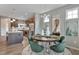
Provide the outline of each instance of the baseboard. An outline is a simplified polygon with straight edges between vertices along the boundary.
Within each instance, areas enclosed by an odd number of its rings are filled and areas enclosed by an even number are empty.
[[[74,47],[70,46],[66,46],[67,48],[71,48],[71,49],[79,51],[79,48]]]

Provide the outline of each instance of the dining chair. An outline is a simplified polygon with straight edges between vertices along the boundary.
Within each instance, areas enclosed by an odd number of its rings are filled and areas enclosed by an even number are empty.
[[[64,41],[65,37],[63,36],[61,36],[58,41],[53,42],[56,44],[58,44]]]
[[[61,43],[65,38],[64,36],[61,36],[59,41],[57,42]]]
[[[31,41],[29,41],[31,49],[33,50],[31,51],[38,53],[43,51],[44,47],[35,42]]]
[[[58,53],[64,52],[65,48],[65,43],[63,41],[65,37],[63,36],[61,36],[59,41],[57,42],[60,42],[52,46],[50,46],[50,49]]]

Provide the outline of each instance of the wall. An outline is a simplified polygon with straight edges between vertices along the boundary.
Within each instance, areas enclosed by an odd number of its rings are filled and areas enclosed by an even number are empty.
[[[1,35],[1,16],[0,18],[0,37]]]
[[[18,23],[23,24],[25,24],[25,21],[23,20],[18,20]]]
[[[8,28],[9,24],[8,26],[9,22],[9,18],[3,17],[1,17],[1,36],[6,36],[6,32],[9,30],[9,26]]]
[[[66,36],[65,33],[65,25],[66,27],[65,23],[66,11],[66,10],[74,8],[78,8],[79,6],[79,4],[73,4],[75,5],[71,4],[70,5],[66,5],[62,7],[56,9],[43,13],[44,14],[48,14],[52,16],[52,18],[55,17],[60,17],[61,23],[60,27],[61,26],[60,30],[61,28],[61,35],[64,35],[66,37],[65,40],[66,44],[75,48],[79,48],[79,37],[77,36],[72,36],[74,37],[68,36]],[[78,17],[77,21],[79,19]]]

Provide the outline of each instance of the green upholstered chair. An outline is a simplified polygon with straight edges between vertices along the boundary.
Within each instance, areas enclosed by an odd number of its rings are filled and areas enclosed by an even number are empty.
[[[29,41],[33,41],[33,39],[31,38],[29,38]]]
[[[61,36],[58,44],[51,46],[50,45],[50,49],[54,51],[59,53],[64,52],[65,48],[65,45],[63,41],[65,37],[63,36]]]
[[[54,51],[59,53],[64,52],[65,46],[65,45],[62,41],[62,43],[56,45],[50,46],[50,49]]]
[[[63,42],[63,41],[65,37],[63,36],[61,36],[58,41],[53,42],[56,44],[60,44],[59,43]]]
[[[32,50],[33,51],[37,53],[42,51],[44,48],[43,46],[39,45],[35,42],[31,41],[29,41],[30,45],[30,46]]]
[[[62,43],[65,38],[64,36],[61,36],[59,41],[57,42]]]

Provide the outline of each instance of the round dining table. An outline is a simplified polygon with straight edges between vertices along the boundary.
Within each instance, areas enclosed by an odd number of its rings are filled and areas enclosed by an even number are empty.
[[[59,38],[61,37],[57,36],[32,36],[33,41],[37,41],[36,42],[38,41],[39,42],[43,42],[47,43],[43,46],[46,46],[46,50],[48,51],[45,51],[49,54],[50,54],[49,47],[50,47],[50,43],[53,42],[59,41]],[[47,46],[47,44],[48,44],[48,45]]]
[[[32,39],[36,41],[45,42],[53,42],[58,41],[60,37],[58,36],[32,36]]]

